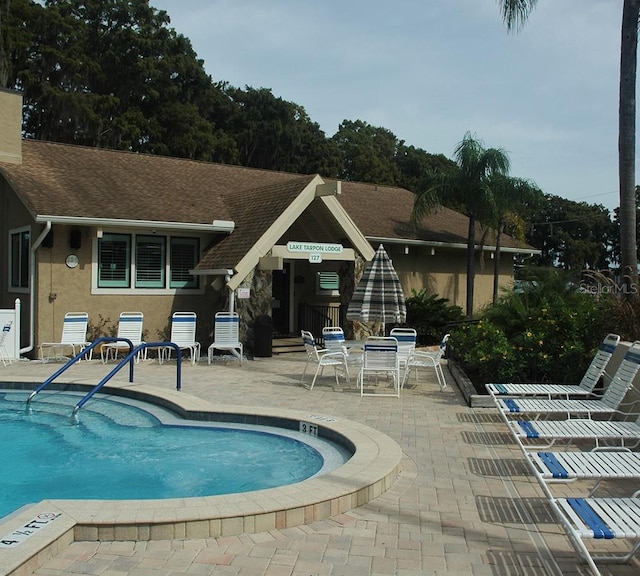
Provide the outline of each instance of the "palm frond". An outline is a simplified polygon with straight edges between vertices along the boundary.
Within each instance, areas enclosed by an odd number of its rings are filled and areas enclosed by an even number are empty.
[[[537,4],[537,0],[500,0],[500,9],[503,20],[507,27],[507,31],[520,31],[527,20],[530,14]]]

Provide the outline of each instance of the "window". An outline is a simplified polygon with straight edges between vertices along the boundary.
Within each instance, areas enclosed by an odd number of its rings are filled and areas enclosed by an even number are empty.
[[[10,289],[29,289],[29,264],[30,242],[30,233],[29,229],[10,231]]]
[[[198,277],[190,275],[189,271],[196,266],[199,256],[199,242],[198,238],[170,237],[140,234],[136,235],[105,233],[98,243],[98,259],[97,288],[118,288],[144,290],[191,289],[199,289]]]
[[[136,238],[136,288],[165,288],[165,237],[147,236],[138,235]]]
[[[98,269],[98,287],[119,288],[126,288],[130,287],[130,276],[131,268],[130,249],[131,239],[130,235],[118,234],[105,234],[99,243]]]
[[[170,271],[171,275],[170,288],[198,288],[198,278],[189,274],[189,270],[194,268],[197,264],[199,251],[197,238],[171,238],[171,258]]]

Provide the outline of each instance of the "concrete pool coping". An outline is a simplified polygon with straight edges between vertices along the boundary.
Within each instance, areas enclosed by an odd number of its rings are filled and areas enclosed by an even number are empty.
[[[114,382],[101,391],[106,394],[118,395],[158,404],[174,411],[188,419],[264,423],[270,420],[311,423],[318,427],[319,434],[334,440],[342,438],[355,449],[353,456],[343,465],[327,473],[292,485],[238,494],[187,498],[136,500],[46,500],[21,510],[0,524],[0,542],[17,530],[21,530],[41,513],[61,513],[56,520],[39,529],[15,547],[4,548],[0,557],[0,576],[29,574],[73,541],[156,540],[221,537],[293,527],[338,515],[362,505],[379,496],[391,487],[398,476],[402,454],[400,446],[388,436],[368,426],[329,415],[279,408],[261,408],[233,405],[215,405],[184,392],[161,389],[142,384],[131,385]],[[94,385],[75,382],[71,384],[56,384],[52,389],[89,390]],[[2,383],[2,388],[28,390],[36,388],[33,382]]]

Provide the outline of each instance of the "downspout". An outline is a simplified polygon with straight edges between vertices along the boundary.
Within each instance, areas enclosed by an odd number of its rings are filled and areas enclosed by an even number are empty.
[[[229,288],[229,312],[235,312],[235,290]],[[225,282],[228,284],[234,272],[230,271],[229,270],[230,274],[225,275]]]
[[[29,346],[20,349],[20,354],[28,353],[33,350],[35,341],[36,295],[37,291],[36,280],[36,253],[42,243],[52,227],[51,221],[47,221],[43,230],[35,241],[31,246],[30,251],[30,321]]]

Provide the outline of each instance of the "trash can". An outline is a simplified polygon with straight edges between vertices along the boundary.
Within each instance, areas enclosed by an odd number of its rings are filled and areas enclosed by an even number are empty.
[[[273,325],[271,316],[265,314],[257,317],[255,321],[254,330],[255,343],[254,352],[255,357],[272,357],[272,345]]]

